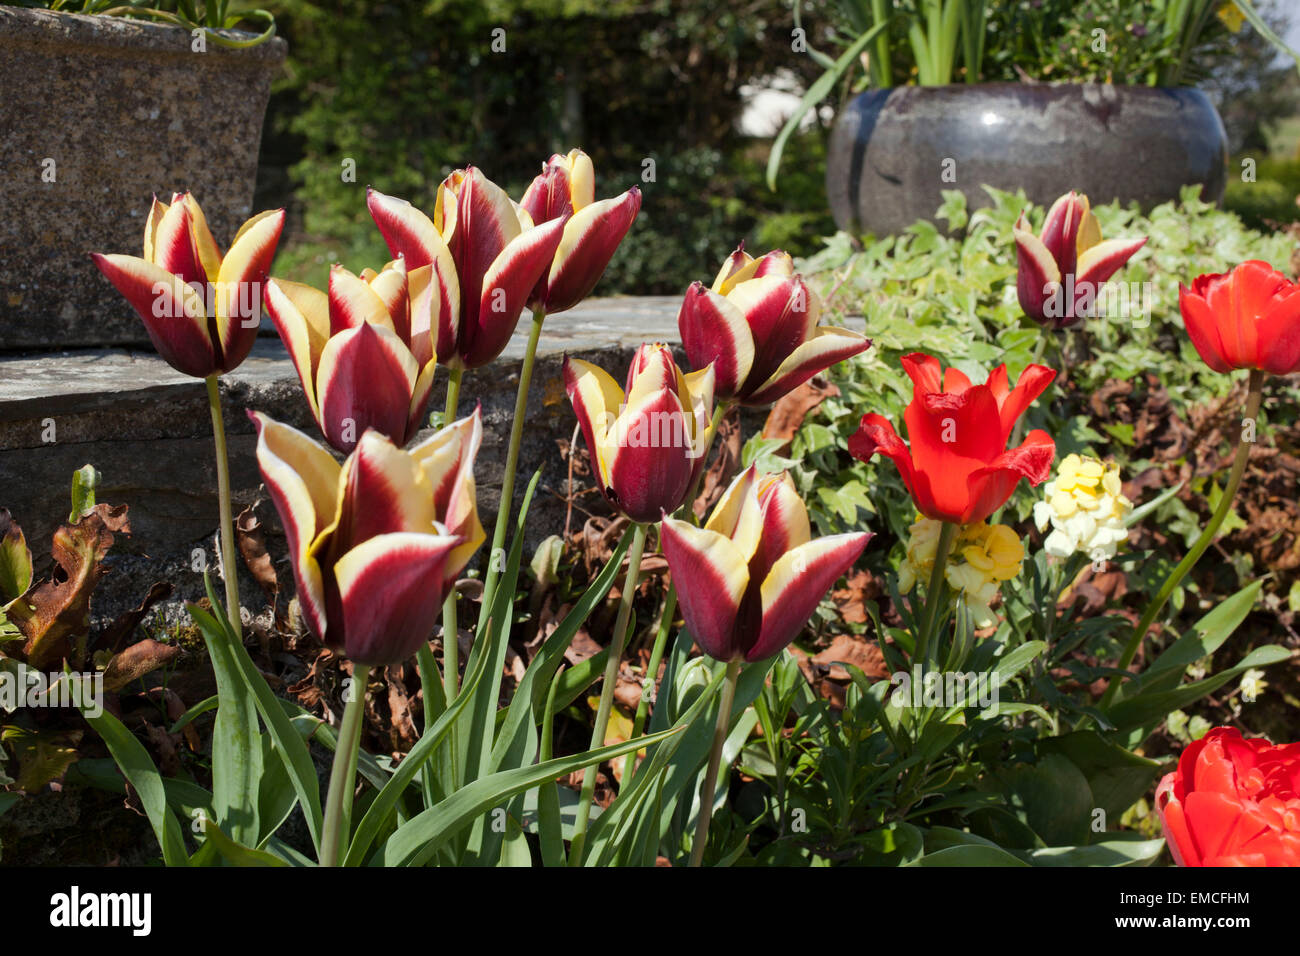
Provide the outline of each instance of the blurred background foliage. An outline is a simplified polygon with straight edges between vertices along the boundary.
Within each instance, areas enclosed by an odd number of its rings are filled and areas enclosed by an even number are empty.
[[[794,14],[789,0],[494,0],[400,0],[393,2],[273,0],[267,4],[290,48],[288,67],[274,89],[263,138],[257,207],[287,205],[292,218],[276,271],[323,286],[329,265],[338,260],[355,269],[379,264],[388,255],[364,208],[367,184],[431,209],[437,185],[451,169],[473,162],[517,198],[548,155],[580,144],[596,162],[598,198],[639,185],[645,194],[644,210],[599,287],[602,294],[679,294],[693,279],[710,277],[739,239],[760,250],[781,246],[796,255],[813,255],[833,229],[823,189],[825,147],[834,101],[788,144],[778,193],[767,189],[761,178],[771,139],[790,108],[772,110],[770,134],[759,135],[740,119],[754,90],[776,88],[801,93],[821,69],[807,54],[791,49]],[[1200,83],[1216,97],[1236,153],[1255,161],[1255,183],[1233,175],[1226,205],[1258,229],[1296,220],[1300,175],[1296,74],[1251,30],[1215,34],[1224,54],[1212,58]],[[998,6],[989,28],[1013,32],[1031,13],[1036,23],[1050,12],[1054,28],[1085,37],[1099,16],[1136,44],[1147,4],[1118,0],[1046,4],[1025,0]],[[1093,69],[1067,41],[1039,44],[1045,79],[1081,79]],[[836,28],[837,5],[821,0],[801,4],[800,22],[814,46]],[[1271,22],[1285,24],[1284,0],[1257,5]],[[356,164],[352,182],[343,175],[348,159]]]

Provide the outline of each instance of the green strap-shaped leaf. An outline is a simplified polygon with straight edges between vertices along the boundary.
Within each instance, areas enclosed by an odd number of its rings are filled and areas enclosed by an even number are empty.
[[[558,758],[532,766],[503,771],[483,777],[464,787],[435,807],[426,809],[397,830],[386,842],[372,862],[384,865],[423,865],[438,849],[442,842],[472,823],[483,814],[519,793],[565,775],[635,751],[650,744],[658,743],[680,731],[673,729],[569,757]]]

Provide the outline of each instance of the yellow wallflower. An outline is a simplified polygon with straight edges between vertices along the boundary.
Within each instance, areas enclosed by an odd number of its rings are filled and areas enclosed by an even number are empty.
[[[1093,560],[1113,558],[1119,544],[1128,538],[1125,521],[1134,506],[1122,493],[1122,483],[1118,467],[1095,458],[1071,454],[1061,460],[1056,478],[1044,486],[1045,499],[1034,506],[1035,522],[1040,530],[1053,529],[1043,544],[1048,554],[1062,558],[1081,552]]]

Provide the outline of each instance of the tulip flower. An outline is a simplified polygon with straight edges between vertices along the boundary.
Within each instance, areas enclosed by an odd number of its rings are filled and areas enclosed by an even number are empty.
[[[1300,368],[1300,286],[1263,261],[1251,260],[1240,264],[1227,273],[1199,275],[1189,288],[1180,284],[1179,302],[1188,335],[1200,356],[1212,370],[1223,373],[1236,369],[1255,369],[1277,375],[1288,375]]]
[[[849,452],[864,462],[878,452],[893,460],[919,511],[929,518],[961,525],[985,520],[1005,504],[1022,477],[1037,485],[1047,479],[1055,451],[1053,439],[1041,430],[1033,430],[1019,447],[1008,449],[1007,444],[1019,418],[1055,377],[1055,371],[1039,365],[1029,365],[1014,388],[1009,387],[1005,364],[993,370],[985,384],[972,384],[967,376],[952,367],[943,372],[936,358],[914,352],[900,361],[913,383],[913,397],[904,414],[910,447],[901,440],[887,420],[876,414],[863,415],[859,429],[849,440]]]
[[[787,474],[759,476],[753,464],[731,483],[702,529],[687,521],[664,517],[661,541],[688,629],[703,651],[719,661],[760,661],[775,655],[795,639],[829,588],[861,554],[872,535],[860,532],[812,539],[807,511]]]
[[[1033,321],[1063,329],[1093,314],[1101,288],[1146,242],[1146,237],[1102,241],[1099,225],[1085,195],[1071,192],[1054,201],[1047,214],[1040,234],[1034,236],[1023,210],[1013,229],[1018,256],[1017,290],[1021,308]]]
[[[328,295],[309,286],[275,278],[266,285],[265,302],[269,313],[297,369],[310,409],[327,441],[342,453],[353,451],[365,430],[372,428],[400,446],[409,442],[420,428],[431,391],[436,362],[430,329],[410,313],[408,302],[408,277],[405,264],[400,258],[376,273],[367,269],[359,276],[336,264],[330,271]],[[426,266],[421,271],[427,276],[432,270]]]
[[[197,201],[188,192],[174,195],[169,205],[154,198],[145,225],[143,256],[91,254],[95,264],[137,311],[158,354],[180,373],[200,378],[233,370],[247,357],[256,339],[261,303],[260,285],[266,278],[283,227],[284,209],[263,212],[243,223],[226,255],[222,256]]]
[[[710,289],[697,281],[687,291],[677,321],[686,355],[697,369],[712,363],[715,368],[717,398],[759,407],[773,402],[828,367],[870,347],[871,341],[861,334],[844,329],[818,326],[822,303],[795,272],[789,255],[776,250],[756,259],[744,252],[743,243],[725,262]]]
[[[1225,373],[1237,369],[1250,369],[1241,418],[1253,426],[1240,431],[1230,471],[1210,518],[1184,558],[1170,574],[1137,623],[1119,659],[1118,669],[1126,669],[1135,658],[1145,635],[1176,588],[1215,539],[1229,513],[1245,472],[1255,439],[1254,424],[1258,420],[1264,382],[1268,374],[1286,375],[1300,368],[1300,287],[1264,262],[1250,259],[1226,273],[1197,276],[1190,288],[1180,285],[1179,305],[1190,340],[1205,363],[1216,372]],[[1113,679],[1100,703],[1109,704],[1118,692],[1119,682]]]
[[[871,536],[861,532],[813,539],[806,509],[787,474],[759,476],[752,465],[730,484],[703,528],[663,515],[660,539],[689,632],[707,655],[727,664],[710,752],[699,796],[699,811],[689,864],[700,867],[707,842],[721,758],[727,736],[742,662],[762,661],[778,653],[797,636],[828,589],[861,554]]]
[[[538,225],[498,187],[473,167],[455,171],[440,185],[432,219],[409,202],[369,189],[367,205],[392,254],[403,257],[411,273],[429,264],[433,271],[411,289],[412,322],[437,330],[434,349],[440,363],[452,368],[476,368],[491,362],[503,351],[534,288],[553,260],[564,235],[567,216]]]
[[[1156,790],[1155,805],[1170,852],[1178,866],[1300,866],[1300,743],[1273,745],[1263,738],[1245,739],[1236,728],[1216,727],[1184,749],[1175,771],[1165,776]]]
[[[628,374],[625,392],[609,374],[591,363],[566,357],[563,370],[567,393],[578,416],[601,490],[612,505],[638,524],[657,520],[662,512],[674,512],[683,502],[697,473],[703,468],[705,456],[699,447],[713,413],[713,367],[690,373],[681,373],[666,345],[645,343],[636,351]]]
[[[446,426],[407,452],[375,430],[367,430],[341,466],[326,448],[296,430],[250,410],[258,435],[257,458],[261,474],[284,524],[302,616],[309,630],[331,649],[364,665],[381,666],[406,661],[431,635],[444,595],[485,537],[477,515],[473,465],[482,438],[479,413]]]
[[[594,170],[590,158],[579,148],[566,155],[554,154],[529,187],[519,204],[536,226],[564,219],[563,235],[549,268],[539,280],[530,297],[529,308],[550,314],[566,311],[582,301],[592,290],[603,274],[612,256],[638,214],[642,199],[640,190],[634,186],[618,197],[594,202]]]

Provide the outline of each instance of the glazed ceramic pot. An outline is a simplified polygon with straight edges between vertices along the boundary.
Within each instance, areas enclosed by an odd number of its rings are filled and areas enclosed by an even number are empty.
[[[1227,142],[1221,119],[1205,94],[1194,88],[1159,88],[1097,84],[1009,84],[912,86],[867,91],[851,101],[836,120],[828,151],[827,190],[833,217],[843,230],[895,234],[919,219],[933,219],[946,190],[961,189],[970,208],[991,204],[983,185],[1011,191],[1021,188],[1034,203],[1048,203],[1071,188],[1086,193],[1094,204],[1137,201],[1145,210],[1176,197],[1185,185],[1200,184],[1206,201],[1219,202],[1226,180]]]

